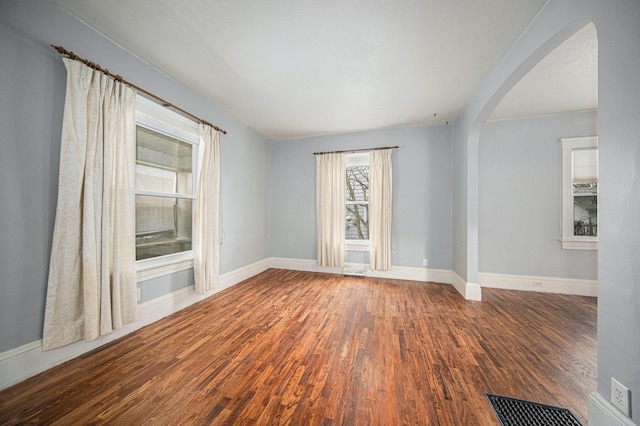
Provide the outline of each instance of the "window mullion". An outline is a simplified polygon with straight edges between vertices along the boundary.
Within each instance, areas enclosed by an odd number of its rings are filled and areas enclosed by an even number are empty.
[[[192,195],[175,193],[170,193],[158,192],[150,191],[136,190],[134,195],[149,196],[165,198],[170,198],[189,199],[194,200],[196,196]]]

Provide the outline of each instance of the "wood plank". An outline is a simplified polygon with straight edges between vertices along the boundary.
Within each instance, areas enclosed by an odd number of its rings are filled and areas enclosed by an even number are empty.
[[[587,415],[587,395],[596,388],[596,299],[585,297],[483,289],[483,302],[464,301],[451,285],[277,270],[269,270],[116,341],[0,392],[0,424],[213,424],[351,424],[498,425],[484,393],[488,392],[570,408],[584,422]]]

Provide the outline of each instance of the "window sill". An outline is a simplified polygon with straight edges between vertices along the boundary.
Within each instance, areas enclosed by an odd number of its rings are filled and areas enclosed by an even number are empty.
[[[180,253],[136,261],[136,281],[140,282],[167,275],[181,271],[190,269],[194,267],[193,250]]]
[[[586,250],[598,250],[598,239],[590,239],[586,240],[580,239],[581,240],[575,239],[563,239],[561,241],[563,249]]]
[[[354,251],[369,252],[370,250],[370,241],[368,240],[346,240],[345,243],[345,250],[348,251]]]

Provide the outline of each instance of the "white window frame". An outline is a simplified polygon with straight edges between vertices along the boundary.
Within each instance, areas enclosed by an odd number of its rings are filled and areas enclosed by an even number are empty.
[[[191,120],[152,101],[141,96],[136,96],[136,125],[180,140],[192,144],[192,171],[194,192],[192,197],[185,197],[193,200],[192,212],[195,212],[195,196],[198,156],[198,149],[200,141],[198,123]],[[193,268],[193,249],[182,252],[140,260],[136,261],[136,268],[137,282],[144,281],[177,272]],[[154,195],[154,194],[136,190],[136,195]]]
[[[596,135],[590,137],[568,138],[560,139],[562,147],[562,236],[561,241],[563,249],[597,250],[598,246],[598,237],[586,236],[574,236],[574,200],[573,187],[572,164],[572,151],[578,149],[598,148],[598,139]]]
[[[353,167],[362,166],[370,166],[370,152],[359,152],[346,154],[345,161],[346,168]],[[369,252],[371,245],[370,239],[365,240],[357,239],[345,239],[345,251],[352,251]],[[362,202],[357,202],[354,204],[362,204]],[[347,202],[345,202],[346,207]],[[345,170],[346,175],[346,169]]]

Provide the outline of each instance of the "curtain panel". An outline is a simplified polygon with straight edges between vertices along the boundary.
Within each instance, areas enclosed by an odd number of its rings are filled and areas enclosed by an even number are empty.
[[[207,125],[201,123],[199,127],[200,137],[196,191],[196,206],[194,216],[194,265],[195,287],[197,293],[203,294],[217,287],[219,280],[220,217],[220,171],[219,132]]]
[[[370,269],[375,270],[391,270],[391,242],[392,220],[392,149],[383,150],[372,150],[370,154],[370,163],[369,178],[370,186],[369,209],[369,234],[371,243],[370,260]]]
[[[317,220],[317,264],[321,266],[329,266],[344,267],[346,192],[346,170],[345,155],[341,153],[316,155],[316,198]]]
[[[62,134],[58,195],[50,264],[43,336],[43,348],[47,350],[83,339],[92,340],[137,319],[137,296],[135,255],[135,92],[126,86],[76,61],[65,58],[64,63],[67,70],[67,83]]]

